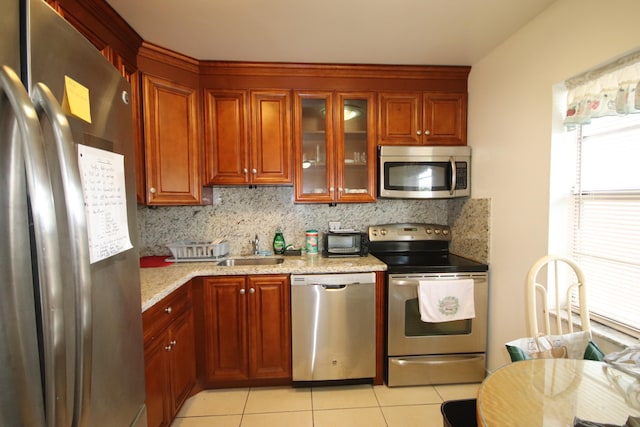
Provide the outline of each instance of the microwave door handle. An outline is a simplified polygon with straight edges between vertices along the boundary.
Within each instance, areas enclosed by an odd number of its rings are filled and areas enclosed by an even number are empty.
[[[457,182],[457,171],[454,157],[450,157],[450,162],[452,170],[451,187],[450,191],[450,195],[453,195],[455,192],[455,190]]]

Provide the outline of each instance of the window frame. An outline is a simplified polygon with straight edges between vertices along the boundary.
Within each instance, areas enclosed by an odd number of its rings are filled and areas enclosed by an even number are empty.
[[[602,206],[611,206],[614,202],[621,206],[622,201],[640,212],[640,178],[638,178],[637,187],[633,189],[601,190],[585,189],[581,187],[584,164],[582,156],[584,145],[591,142],[589,137],[597,141],[598,135],[590,136],[590,132],[594,131],[598,132],[599,128],[584,129],[590,124],[578,126],[568,134],[573,135],[575,151],[573,159],[574,177],[568,193],[567,223],[569,232],[566,245],[568,254],[586,271],[589,298],[590,318],[595,321],[625,334],[640,338],[640,319],[630,319],[631,325],[609,316],[615,311],[615,298],[610,298],[610,286],[593,285],[594,281],[605,272],[613,273],[608,268],[601,265],[599,270],[595,264],[610,264],[624,261],[624,256],[620,258],[621,252],[610,251],[611,256],[603,257],[591,242],[591,249],[583,247],[583,241],[593,237],[588,235],[590,231],[599,230],[595,227],[602,224],[595,222],[589,226],[589,231],[580,231],[587,211],[591,215],[597,203],[602,203],[596,208],[602,210]],[[597,125],[624,122],[626,126],[612,126],[609,130],[599,133],[599,135],[611,135],[615,138],[622,129],[631,130],[638,145],[632,149],[632,154],[640,156],[640,115],[629,115],[623,117],[595,119],[600,121]],[[623,297],[627,295],[634,295],[634,283],[632,278],[625,286],[626,291],[616,293]],[[640,230],[640,214],[633,217],[632,226]],[[601,221],[600,213],[595,212],[595,221]],[[602,217],[611,220],[620,211],[616,209],[612,217]],[[640,263],[631,263],[634,269],[640,268]],[[594,298],[596,302],[596,310],[592,311]],[[626,237],[618,237],[623,245]],[[635,291],[636,298],[640,298],[639,291]],[[611,275],[599,280],[610,280]],[[609,304],[599,304],[605,300]],[[605,258],[614,258],[606,261]]]

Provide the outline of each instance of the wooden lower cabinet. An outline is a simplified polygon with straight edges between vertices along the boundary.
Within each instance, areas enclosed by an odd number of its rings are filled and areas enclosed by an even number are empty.
[[[169,426],[182,405],[196,385],[196,364],[194,322],[190,284],[187,284],[161,301],[143,314],[145,345],[144,355],[145,359],[146,399],[148,426],[153,427]]]
[[[291,347],[290,292],[288,275],[258,275],[254,276],[224,276],[203,278],[205,353],[205,376],[204,380],[206,387],[232,387],[252,385],[288,384],[291,380]]]

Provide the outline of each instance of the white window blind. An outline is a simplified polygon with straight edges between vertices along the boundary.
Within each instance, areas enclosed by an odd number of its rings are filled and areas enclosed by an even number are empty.
[[[640,330],[640,114],[615,117],[601,117],[579,127],[577,134],[577,150],[576,180],[573,193],[572,232],[572,256],[584,271],[587,282],[588,300],[591,317],[636,335]]]

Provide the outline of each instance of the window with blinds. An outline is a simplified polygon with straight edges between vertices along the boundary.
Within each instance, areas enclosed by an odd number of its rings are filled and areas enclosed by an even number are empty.
[[[640,114],[631,114],[627,116],[598,118],[577,128],[576,181],[572,192],[571,233],[572,256],[584,271],[587,280],[588,301],[592,319],[597,320],[638,336],[640,330]]]

